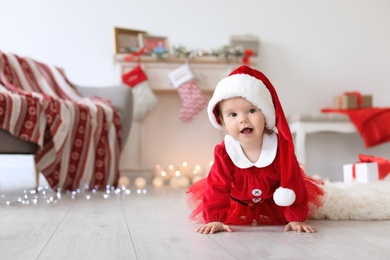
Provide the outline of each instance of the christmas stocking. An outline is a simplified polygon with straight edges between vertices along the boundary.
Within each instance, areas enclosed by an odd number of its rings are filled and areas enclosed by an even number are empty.
[[[200,88],[194,80],[194,76],[189,67],[188,64],[185,64],[176,69],[169,74],[170,81],[177,90],[179,95],[182,100],[182,107],[179,113],[179,118],[183,123],[189,122],[206,106],[207,102],[207,98],[203,94]]]
[[[138,122],[142,122],[149,113],[157,106],[158,100],[148,84],[146,75],[140,66],[136,66],[135,68],[128,72],[122,75],[123,84],[124,83],[131,87],[133,91],[134,101],[133,112],[134,120]]]

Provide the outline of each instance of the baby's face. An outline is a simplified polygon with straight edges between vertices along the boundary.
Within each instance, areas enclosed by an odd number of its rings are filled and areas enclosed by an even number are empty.
[[[233,138],[237,140],[243,145],[247,143],[253,143],[255,141],[261,140],[265,129],[265,118],[261,110],[254,105],[250,102],[243,98],[239,97],[237,98],[233,98],[221,101],[219,104],[220,114],[220,119],[223,127]]]

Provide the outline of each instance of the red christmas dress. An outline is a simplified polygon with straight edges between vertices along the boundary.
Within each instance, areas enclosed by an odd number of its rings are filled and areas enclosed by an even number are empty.
[[[312,215],[321,205],[322,198],[324,194],[322,181],[306,175],[294,156],[295,161],[291,179],[291,187],[297,196],[293,204],[286,207],[278,206],[273,199],[273,194],[280,185],[281,177],[280,173],[282,152],[280,148],[287,145],[279,142],[286,142],[284,138],[277,139],[277,133],[264,135],[261,155],[258,161],[254,163],[250,162],[244,154],[239,143],[228,134],[223,142],[215,147],[214,154],[214,163],[208,176],[190,187],[187,193],[189,206],[193,210],[189,218],[199,223],[207,223],[215,221],[236,225],[247,225],[255,222],[260,225],[282,225],[294,221],[302,222]]]

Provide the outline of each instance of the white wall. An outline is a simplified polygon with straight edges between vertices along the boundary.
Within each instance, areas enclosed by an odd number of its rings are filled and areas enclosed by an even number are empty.
[[[189,1],[169,0],[162,1],[154,0],[135,1],[131,0],[0,0],[0,50],[30,56],[36,59],[64,67],[70,79],[77,84],[88,85],[106,85],[119,83],[119,73],[112,61],[113,45],[112,31],[115,26],[145,30],[152,34],[167,36],[171,45],[183,44],[189,48],[216,48],[228,43],[231,34],[254,34],[259,36],[261,42],[259,67],[270,79],[278,90],[287,114],[309,111],[317,111],[330,105],[333,96],[348,90],[354,90],[373,94],[375,106],[389,106],[390,87],[389,66],[390,54],[390,2],[386,0],[272,0],[193,0]],[[390,157],[390,146],[386,144],[366,151],[358,135],[341,135],[321,134],[308,138],[309,167],[322,175],[331,175],[340,170],[340,164],[356,160],[358,153],[371,153]],[[324,166],[324,157],[329,162]]]

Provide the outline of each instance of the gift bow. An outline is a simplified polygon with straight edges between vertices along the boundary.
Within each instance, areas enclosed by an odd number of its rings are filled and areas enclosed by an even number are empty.
[[[138,51],[134,52],[133,52],[129,54],[124,57],[124,60],[129,62],[135,59],[136,57],[137,59],[137,61],[140,62],[140,56],[146,53],[146,48],[140,48]]]
[[[345,96],[355,96],[357,100],[357,108],[360,108],[361,107],[363,102],[363,98],[360,92],[356,91],[351,91],[353,92],[344,92],[343,95],[339,96],[339,107],[341,107],[342,101],[342,97]]]
[[[252,50],[248,49],[247,48],[244,52],[244,54],[242,58],[242,62],[246,65],[250,66],[250,57],[254,55],[252,54],[254,54]]]
[[[369,155],[359,154],[359,159],[360,161],[356,163],[377,163],[378,167],[378,176],[379,180],[383,180],[387,176],[390,171],[390,162],[388,159],[381,157],[377,157]],[[353,176],[354,180],[356,178],[355,169],[355,163],[353,166]]]

